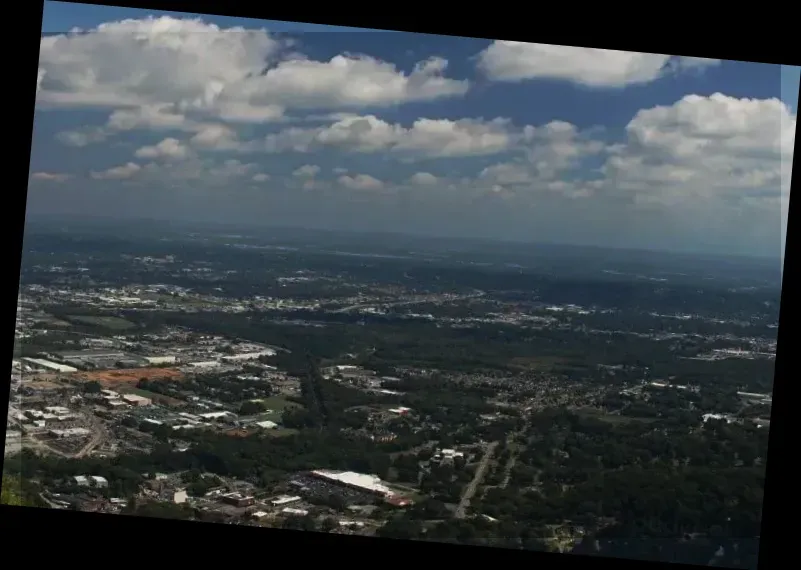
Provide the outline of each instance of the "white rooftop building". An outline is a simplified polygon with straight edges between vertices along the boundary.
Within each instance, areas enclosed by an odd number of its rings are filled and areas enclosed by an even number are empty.
[[[125,394],[122,398],[123,402],[136,406],[147,406],[152,404],[152,400],[148,398],[134,394]]]
[[[108,480],[105,478],[101,476],[92,476],[91,478],[93,485],[100,488],[104,488],[108,486]]]
[[[202,369],[209,369],[219,367],[220,363],[216,361],[201,361],[195,362],[188,363],[185,365],[191,368]]]
[[[302,500],[301,496],[282,496],[270,501],[271,505],[276,506],[280,506],[288,504]]]
[[[177,360],[176,356],[172,355],[167,355],[163,356],[149,356],[144,358],[147,363],[151,365],[155,365],[176,364]]]
[[[237,362],[255,360],[259,359],[261,357],[266,357],[273,356],[277,353],[271,349],[266,349],[261,351],[255,352],[249,352],[226,356],[222,357],[222,362]]]
[[[711,420],[722,420],[728,423],[733,423],[734,419],[727,415],[723,414],[707,413],[702,416],[703,422],[705,423]]]
[[[393,491],[383,483],[379,477],[372,475],[353,472],[341,472],[321,470],[316,470],[311,472],[315,476],[328,481],[352,487],[373,493],[389,496],[394,495]]]
[[[218,412],[211,412],[200,414],[199,417],[204,419],[211,420],[217,420],[222,419],[233,416],[232,412],[223,411]]]
[[[77,372],[79,370],[73,367],[57,363],[42,359],[25,357],[20,360],[35,367],[46,370],[65,373]]]
[[[463,457],[464,453],[456,450],[454,449],[442,449],[440,452],[443,457],[450,458]]]
[[[75,428],[59,429],[54,429],[49,432],[52,436],[59,438],[74,437],[78,437],[87,436],[91,434],[91,430],[86,428],[76,427]]]

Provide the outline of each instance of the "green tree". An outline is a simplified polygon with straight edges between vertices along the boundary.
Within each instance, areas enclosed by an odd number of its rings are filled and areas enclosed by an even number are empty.
[[[240,405],[239,412],[240,415],[253,415],[261,413],[265,411],[265,406],[263,402],[257,401],[245,401]]]
[[[290,516],[285,519],[282,524],[282,528],[294,530],[313,531],[317,530],[315,519],[309,515],[302,516]]]
[[[84,393],[91,394],[96,394],[102,392],[102,386],[99,382],[95,381],[90,381],[83,384],[82,389]]]
[[[26,502],[23,497],[22,487],[19,478],[9,475],[4,474],[2,478],[2,491],[0,494],[0,503],[2,504],[20,506],[25,506]]]
[[[337,520],[332,517],[326,517],[322,522],[320,528],[324,532],[331,532],[339,527]]]

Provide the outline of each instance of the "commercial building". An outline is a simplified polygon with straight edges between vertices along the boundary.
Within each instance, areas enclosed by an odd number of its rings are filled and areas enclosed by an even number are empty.
[[[104,488],[108,487],[108,480],[101,476],[91,476],[91,481],[93,486],[100,488]]]
[[[191,368],[198,369],[211,369],[219,367],[220,363],[216,361],[200,361],[196,362],[191,362],[186,364],[186,366]]]
[[[83,346],[110,349],[114,347],[114,342],[112,339],[100,338],[84,338],[79,341],[79,344]]]
[[[463,458],[465,453],[452,449],[441,449],[434,453],[431,459],[435,462],[441,462],[446,463],[453,462],[457,458]]]
[[[737,394],[739,396],[746,399],[751,399],[760,400],[769,398],[772,396],[769,394],[753,393],[738,391]]]
[[[211,412],[200,414],[199,413],[199,417],[206,420],[219,420],[232,419],[236,416],[233,413],[225,411],[221,411],[219,412]]]
[[[176,356],[169,355],[171,356],[156,356],[144,357],[144,359],[148,364],[156,366],[161,365],[165,365],[176,364],[177,360]]]
[[[37,368],[50,371],[65,373],[77,372],[79,370],[73,367],[57,363],[42,359],[25,357],[20,359],[25,363]]]
[[[222,357],[222,361],[228,363],[256,360],[262,357],[268,357],[273,356],[277,353],[269,348],[261,351],[242,353],[234,355],[230,355]]]
[[[196,429],[207,426],[207,424],[195,423],[188,423],[184,424],[176,425],[172,426],[173,431]]]
[[[83,350],[85,351],[63,352],[57,353],[58,357],[63,360],[80,362],[94,360],[111,360],[125,358],[126,354],[124,352],[116,350]]]
[[[222,501],[240,508],[252,506],[255,502],[255,498],[251,496],[246,496],[236,492],[232,493],[225,494],[221,496]]]
[[[383,483],[379,477],[373,475],[361,474],[353,472],[341,472],[321,470],[316,470],[309,473],[313,477],[322,480],[328,483],[381,497],[389,497],[394,495],[393,491]]]
[[[742,399],[749,403],[753,404],[758,403],[768,405],[772,405],[772,396],[769,394],[765,394],[742,392],[737,392],[738,396]]]
[[[135,406],[139,407],[143,407],[148,406],[152,404],[152,400],[148,398],[134,394],[126,394],[122,396],[122,400],[126,403]]]
[[[390,496],[385,498],[385,503],[391,506],[400,508],[409,506],[413,504],[413,501],[409,498],[397,496]]]
[[[734,423],[735,419],[728,415],[725,414],[707,413],[702,415],[702,421],[705,423],[711,420],[719,421],[720,420],[724,421],[729,424]]]
[[[74,415],[69,413],[65,414],[58,414],[60,415],[47,413],[41,417],[47,422],[61,422],[69,420],[76,418]]]
[[[15,431],[10,430],[6,431],[4,452],[4,456],[14,455],[22,450],[22,435],[20,431]]]
[[[299,496],[282,496],[274,499],[270,501],[271,505],[276,507],[281,506],[300,501],[303,499]]]
[[[51,436],[59,438],[76,437],[80,437],[87,436],[91,434],[91,430],[84,428],[78,428],[58,429],[53,429],[48,432]]]

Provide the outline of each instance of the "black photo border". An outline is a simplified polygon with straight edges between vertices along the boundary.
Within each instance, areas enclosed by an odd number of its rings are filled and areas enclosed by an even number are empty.
[[[494,4],[491,11],[484,5],[405,2],[399,5],[323,3],[311,5],[210,0],[157,0],[102,2],[89,0],[82,3],[380,29],[522,41],[796,65],[789,57],[795,25],[779,5],[709,5],[707,11],[696,5],[635,4]],[[348,537],[295,531],[81,513],[0,505],[0,544],[5,547],[7,560],[19,551],[27,564],[50,558],[68,563],[107,564],[197,563],[257,565],[318,563],[343,565],[426,564],[536,564],[543,568],[584,567],[634,568],[661,567],[659,563],[584,556],[537,553],[374,538]],[[7,295],[10,329],[14,326],[16,315],[19,275],[25,219],[35,97],[34,74],[37,70],[43,8],[43,0],[22,0],[9,6],[7,38],[22,45],[6,59],[7,68],[21,70],[21,78],[14,72],[3,90],[13,98],[6,108],[16,121],[5,121],[15,137],[7,137],[10,171],[5,199],[13,204],[6,224],[11,227],[9,291]],[[759,568],[770,568],[793,558],[789,529],[794,528],[788,498],[796,496],[790,478],[794,471],[788,462],[794,447],[786,433],[793,429],[793,397],[791,292],[799,287],[794,271],[784,271],[771,425],[759,558]],[[799,254],[791,238],[799,226],[790,207],[787,228],[785,261]],[[0,405],[7,410],[9,391],[0,389]],[[796,186],[800,168],[795,168],[792,187]],[[25,73],[29,73],[28,88],[24,88]],[[763,6],[764,16],[756,12]]]

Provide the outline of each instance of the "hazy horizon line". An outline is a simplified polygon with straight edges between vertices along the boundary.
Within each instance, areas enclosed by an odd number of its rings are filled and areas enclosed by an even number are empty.
[[[574,243],[541,240],[531,241],[509,238],[499,238],[447,235],[416,232],[407,232],[383,230],[366,230],[354,228],[340,229],[294,225],[272,224],[260,225],[253,222],[224,222],[208,220],[179,220],[167,218],[143,217],[116,217],[112,215],[27,213],[25,231],[27,232],[29,222],[46,221],[81,222],[101,222],[134,224],[139,223],[169,223],[186,226],[229,228],[238,228],[242,230],[289,230],[335,234],[368,235],[449,241],[475,242],[489,244],[506,245],[578,248],[638,253],[652,253],[701,258],[726,258],[763,263],[773,261],[778,262],[780,270],[784,269],[781,254],[775,256],[686,250],[674,250],[668,249]]]

